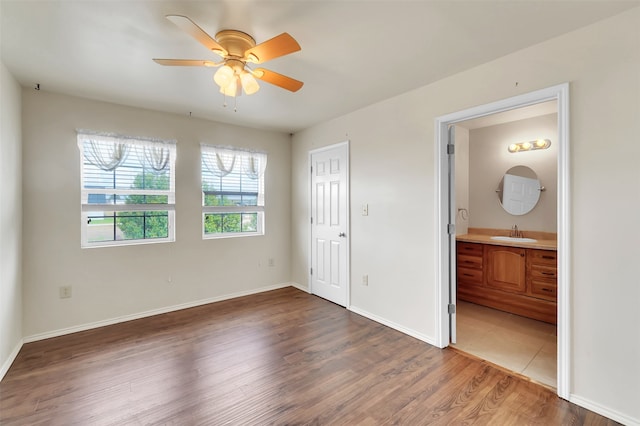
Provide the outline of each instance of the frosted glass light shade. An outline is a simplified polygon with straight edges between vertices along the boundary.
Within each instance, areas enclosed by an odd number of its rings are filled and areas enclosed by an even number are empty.
[[[224,87],[220,87],[220,93],[222,93],[228,96],[234,97],[238,95],[239,87],[239,82],[238,78],[234,76],[234,77],[231,83]]]
[[[227,65],[223,65],[223,66],[219,68],[217,72],[215,73],[213,78],[216,84],[218,84],[221,88],[225,88],[231,84],[234,80],[234,72],[232,68]]]
[[[251,95],[259,90],[259,85],[254,77],[248,71],[243,71],[240,76],[241,83],[244,90],[247,95]]]

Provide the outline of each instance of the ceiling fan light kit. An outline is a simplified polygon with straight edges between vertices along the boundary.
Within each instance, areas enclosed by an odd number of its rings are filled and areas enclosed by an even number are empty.
[[[191,66],[220,67],[213,76],[213,80],[220,88],[220,92],[226,96],[237,97],[243,92],[248,95],[255,93],[261,88],[255,78],[296,93],[303,86],[303,82],[281,74],[262,68],[254,70],[248,67],[246,63],[257,64],[301,50],[296,40],[287,33],[283,33],[271,39],[257,45],[253,37],[246,33],[236,30],[221,30],[213,38],[187,17],[178,15],[166,15],[168,19],[190,35],[212,52],[222,57],[222,62],[215,62],[207,60],[175,59],[152,59],[158,64],[168,66]]]

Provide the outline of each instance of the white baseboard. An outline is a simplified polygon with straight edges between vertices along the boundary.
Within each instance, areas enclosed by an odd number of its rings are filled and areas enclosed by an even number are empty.
[[[629,426],[640,426],[640,420],[628,416],[584,398],[575,395],[571,395],[569,401],[575,404],[606,417],[620,423]],[[436,340],[431,337],[399,325],[354,306],[350,306],[349,310],[360,315],[401,332],[415,338],[437,347]]]
[[[290,282],[209,298],[185,303],[95,322],[37,334],[25,337],[19,342],[0,368],[0,380],[2,380],[15,360],[23,344],[110,325],[128,321],[203,305],[292,286],[304,292],[310,293],[308,287],[294,282]],[[582,397],[571,394],[569,400],[570,402],[628,426],[640,426],[640,420],[618,412]],[[352,305],[348,309],[353,312],[429,344],[437,347],[436,340],[432,337],[423,334],[390,321]]]
[[[46,332],[24,337],[22,342],[28,343],[78,332],[138,319],[194,307],[245,296],[269,291],[292,286],[292,283],[282,283],[250,290],[209,298],[151,310],[147,311],[94,322],[51,331]]]
[[[310,290],[307,285],[300,284],[295,282],[291,282],[290,285],[291,286],[296,288],[300,290],[310,294]]]
[[[569,400],[570,402],[606,417],[610,419],[628,426],[640,426],[640,419],[635,419],[623,414],[582,397],[571,394]]]
[[[436,341],[433,337],[425,335],[414,330],[405,327],[371,313],[352,305],[349,308],[349,310],[355,313],[377,322],[384,325],[415,338],[424,342],[437,347]]]
[[[15,360],[19,352],[23,345],[24,341],[22,338],[17,344],[6,360],[2,365],[0,369],[0,381],[2,380]]]

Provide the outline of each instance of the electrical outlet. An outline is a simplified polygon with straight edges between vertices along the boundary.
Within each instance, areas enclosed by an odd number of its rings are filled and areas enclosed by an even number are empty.
[[[61,299],[64,298],[71,298],[72,296],[72,286],[63,286],[59,287],[59,296]]]
[[[368,286],[368,274],[367,276],[366,274],[362,276],[362,285],[364,286]]]
[[[275,262],[274,258],[269,258],[268,261],[268,265],[269,267],[273,267],[275,266]]]

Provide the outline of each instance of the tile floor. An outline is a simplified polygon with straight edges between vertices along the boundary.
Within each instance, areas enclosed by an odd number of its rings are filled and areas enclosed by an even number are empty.
[[[557,366],[557,333],[556,326],[463,301],[458,301],[457,308],[457,342],[454,346],[458,349],[476,356],[526,376],[538,382],[555,388],[557,384],[556,378]]]

